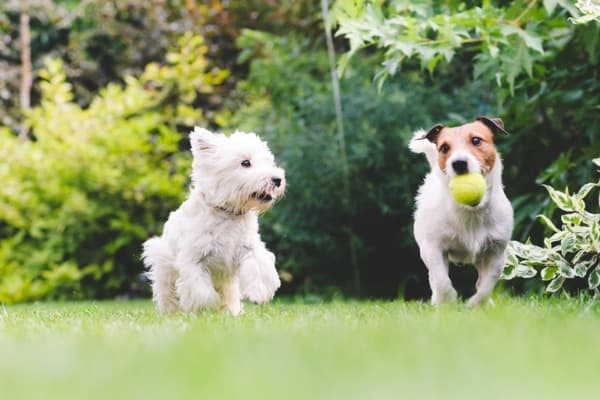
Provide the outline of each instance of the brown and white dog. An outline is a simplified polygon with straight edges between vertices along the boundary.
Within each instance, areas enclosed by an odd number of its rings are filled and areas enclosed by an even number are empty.
[[[511,236],[513,225],[513,213],[511,205],[504,192],[501,178],[502,162],[495,146],[497,134],[508,134],[502,121],[496,118],[478,117],[476,121],[455,127],[436,125],[427,132],[423,130],[416,131],[408,147],[415,153],[425,153],[431,168],[416,196],[416,210],[414,216],[414,234],[420,250],[420,255],[428,270],[432,304],[437,305],[447,301],[456,301],[457,295],[448,274],[449,262],[474,265],[479,273],[475,292],[466,305],[471,306],[483,303],[489,298],[505,264],[505,250]],[[478,205],[470,206],[457,203],[450,194],[448,185],[453,176],[474,172],[483,173],[486,183],[486,192]]]

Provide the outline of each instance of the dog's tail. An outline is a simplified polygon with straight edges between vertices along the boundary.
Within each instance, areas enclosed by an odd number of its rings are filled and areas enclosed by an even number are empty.
[[[408,146],[411,151],[415,153],[424,153],[429,163],[432,168],[437,162],[437,150],[435,144],[424,138],[427,133],[422,129],[416,131],[410,141]]]
[[[154,237],[144,242],[143,247],[142,260],[147,271],[146,275],[150,280],[155,281],[155,275],[157,270],[167,269],[171,267],[174,260],[174,257],[170,248],[163,238],[159,237]]]

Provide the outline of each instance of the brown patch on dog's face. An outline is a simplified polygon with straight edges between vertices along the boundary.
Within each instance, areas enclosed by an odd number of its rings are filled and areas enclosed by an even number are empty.
[[[494,135],[490,128],[480,121],[468,123],[458,127],[446,127],[442,128],[432,141],[435,143],[438,150],[438,161],[440,169],[445,173],[448,159],[456,152],[464,151],[469,152],[478,160],[481,167],[481,171],[485,176],[493,168],[497,155],[494,140]]]

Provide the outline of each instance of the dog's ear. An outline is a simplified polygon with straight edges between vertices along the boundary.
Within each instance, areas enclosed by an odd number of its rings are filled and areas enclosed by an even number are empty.
[[[502,133],[509,136],[509,132],[508,132],[504,129],[504,125],[503,121],[499,118],[491,118],[483,116],[480,116],[476,118],[476,120],[481,122],[487,126],[493,133],[495,135]]]
[[[189,136],[191,147],[192,152],[194,156],[195,156],[201,152],[211,151],[216,145],[217,138],[215,134],[208,130],[200,127],[195,127]]]
[[[438,124],[429,129],[429,130],[425,135],[420,138],[421,139],[428,139],[431,143],[436,143],[437,137],[441,131],[445,126],[440,124]]]

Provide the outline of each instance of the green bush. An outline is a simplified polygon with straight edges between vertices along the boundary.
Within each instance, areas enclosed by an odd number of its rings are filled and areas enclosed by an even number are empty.
[[[141,242],[148,236],[148,228],[157,233],[166,214],[183,199],[189,166],[187,153],[178,151],[182,136],[177,127],[189,126],[202,119],[201,111],[190,107],[200,93],[208,93],[227,76],[226,71],[210,70],[205,57],[206,47],[200,37],[185,34],[168,56],[166,65],[148,64],[139,78],[125,77],[125,85],[108,84],[85,109],[74,103],[71,85],[67,82],[59,60],[49,60],[40,75],[41,104],[26,115],[34,140],[21,142],[5,128],[0,141],[0,182],[0,303],[47,298],[72,298],[113,296],[131,290],[141,270],[139,259]]]
[[[559,291],[566,279],[583,278],[587,276],[588,288],[594,291],[600,284],[600,213],[595,213],[588,211],[597,208],[595,202],[589,203],[586,211],[586,197],[600,189],[600,179],[598,182],[585,184],[576,193],[570,194],[568,188],[563,192],[558,191],[546,185],[550,197],[559,209],[566,213],[560,217],[562,224],[559,229],[548,217],[540,214],[540,218],[552,232],[552,236],[545,238],[543,247],[537,246],[530,243],[511,242],[507,250],[507,262],[503,274],[503,279],[511,279],[515,277],[530,278],[537,274],[536,268],[541,269],[541,278],[545,281],[550,281],[546,288],[549,293]],[[594,164],[600,168],[600,159],[595,159]],[[600,208],[600,194],[597,201]]]

